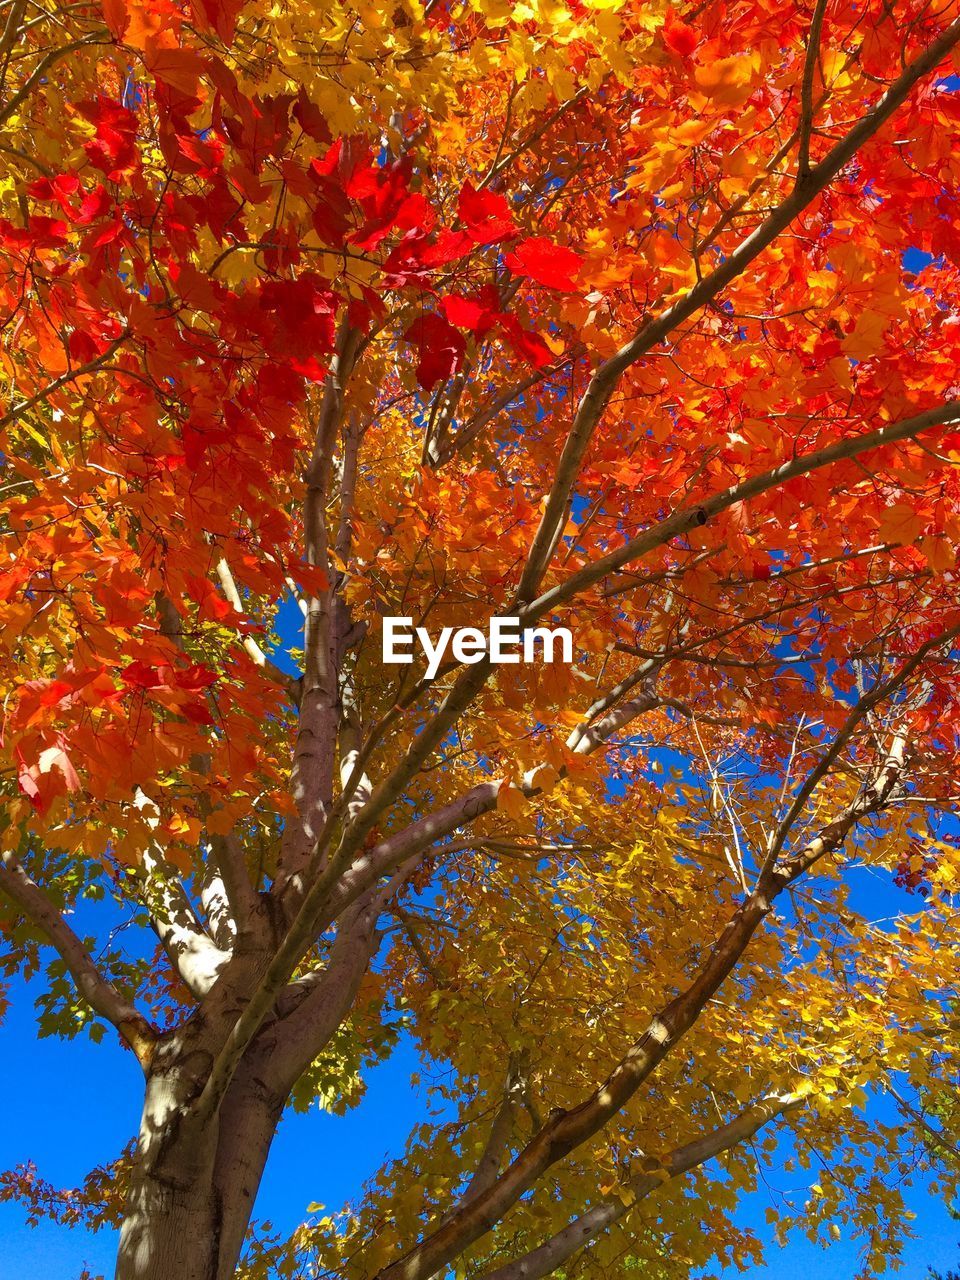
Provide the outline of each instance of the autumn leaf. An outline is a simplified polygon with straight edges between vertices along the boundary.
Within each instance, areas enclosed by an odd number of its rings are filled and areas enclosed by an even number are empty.
[[[717,103],[726,106],[736,106],[745,100],[751,92],[752,66],[750,58],[741,56],[712,59],[697,66],[694,72],[694,78],[697,85],[707,96]]]
[[[914,542],[923,529],[923,523],[916,510],[910,503],[898,502],[882,512],[878,528],[878,533],[882,540],[903,545],[908,545]]]
[[[537,236],[520,241],[512,252],[508,253],[504,260],[507,267],[516,275],[524,277],[558,291],[573,292],[577,287],[576,277],[582,261],[575,252],[567,247],[555,244],[545,237]]]
[[[440,305],[444,315],[451,325],[467,330],[481,337],[493,327],[502,316],[494,303],[493,309],[478,298],[464,297],[456,295],[447,295],[440,300]]]
[[[414,344],[417,350],[416,376],[418,384],[425,389],[431,389],[437,382],[448,379],[459,366],[465,351],[465,343],[461,334],[438,313],[424,313],[416,318],[403,335],[405,341]]]
[[[679,18],[672,10],[668,14],[663,27],[663,37],[665,45],[674,53],[681,57],[688,57],[697,48],[698,38],[695,29]]]
[[[514,821],[518,821],[522,819],[526,811],[527,805],[522,791],[514,786],[506,784],[499,789],[497,800],[497,808]]]
[[[502,240],[518,233],[505,197],[500,193],[488,190],[476,191],[469,179],[461,189],[458,199],[458,214],[475,242],[481,244]]]

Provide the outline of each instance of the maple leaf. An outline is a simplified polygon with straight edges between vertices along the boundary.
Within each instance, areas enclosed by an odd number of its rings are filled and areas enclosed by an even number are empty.
[[[912,544],[923,530],[923,522],[915,508],[907,503],[897,503],[883,511],[879,525],[878,534],[885,541],[906,545]]]
[[[553,353],[539,334],[524,329],[514,315],[502,317],[503,328],[509,342],[516,352],[532,364],[535,368],[542,369],[552,364],[555,358]]]
[[[505,265],[515,274],[535,281],[552,289],[565,292],[574,292],[577,288],[576,276],[581,265],[581,258],[568,247],[555,244],[545,237],[539,236],[520,241],[504,259]]]
[[[102,351],[103,344],[99,343],[90,335],[80,330],[74,330],[69,334],[68,347],[72,359],[79,364],[83,364],[95,358]]]
[[[100,0],[100,8],[103,13],[106,24],[111,33],[116,40],[122,40],[129,24],[131,19],[131,11],[127,0]]]
[[[479,245],[510,238],[518,233],[506,198],[500,193],[489,190],[477,191],[468,179],[461,189],[458,199],[458,215],[467,228],[472,239]]]
[[[716,103],[725,106],[739,105],[750,95],[752,70],[751,61],[747,57],[735,55],[730,57],[710,60],[696,67],[694,77],[697,85]]]
[[[58,744],[40,749],[34,764],[30,764],[18,746],[16,754],[18,762],[18,785],[21,792],[39,812],[45,811],[53,800],[62,790],[75,791],[80,788],[80,779],[70,759],[62,745]]]
[[[315,102],[310,99],[303,86],[299,86],[297,95],[297,99],[292,109],[292,115],[308,135],[316,141],[329,145],[332,141],[329,127],[322,112]]]
[[[320,567],[308,564],[302,561],[298,561],[289,566],[289,574],[293,581],[302,587],[311,595],[318,595],[327,589],[330,584],[329,575]]]
[[[56,201],[72,221],[77,219],[77,213],[72,199],[81,189],[80,179],[75,175],[63,174],[52,179],[44,177],[30,184],[26,191],[33,199],[48,201]]]
[[[79,209],[74,218],[77,225],[88,226],[109,212],[114,204],[106,187],[102,184],[98,184],[93,191],[83,195]]]
[[[77,111],[93,124],[96,130],[95,137],[84,144],[84,149],[92,164],[106,174],[110,181],[117,181],[138,161],[134,144],[137,128],[137,117],[131,110],[99,94],[96,98],[77,104]]]
[[[695,30],[672,13],[668,13],[663,25],[663,41],[667,48],[682,58],[688,58],[696,48],[698,44],[698,37]]]
[[[127,684],[135,688],[142,689],[162,688],[166,686],[166,668],[151,666],[141,660],[137,659],[125,666],[121,672],[121,679]]]
[[[36,777],[38,770],[28,764],[19,747],[16,753],[18,764],[17,777],[19,789],[30,801],[36,808],[41,809],[44,805]]]
[[[671,51],[681,57],[687,57],[691,55],[698,45],[698,37],[695,28],[680,20],[672,11],[668,13],[663,26],[663,38],[666,45]]]
[[[498,808],[513,820],[518,822],[522,820],[528,807],[522,790],[513,785],[504,785],[499,789],[497,801]]]
[[[236,29],[236,21],[244,6],[245,0],[199,0],[199,4],[192,1],[190,7],[198,26],[205,27],[215,32],[223,43],[228,46],[232,43]]]
[[[440,299],[440,306],[446,319],[455,327],[465,329],[481,338],[498,323],[504,320],[495,290],[481,291],[473,296],[447,295]]]
[[[65,221],[37,214],[30,214],[25,227],[15,227],[5,219],[0,219],[0,235],[8,246],[13,247],[22,246],[36,249],[60,247],[67,242],[69,227]]]
[[[62,776],[65,784],[69,790],[77,790],[80,786],[79,777],[69,757],[59,744],[45,749],[39,753],[37,765],[40,775],[45,774],[56,768]]]
[[[466,349],[465,339],[441,314],[431,312],[419,315],[403,334],[404,340],[414,344],[417,349],[416,375],[418,384],[425,389],[432,388],[437,382],[448,379],[459,366]]]

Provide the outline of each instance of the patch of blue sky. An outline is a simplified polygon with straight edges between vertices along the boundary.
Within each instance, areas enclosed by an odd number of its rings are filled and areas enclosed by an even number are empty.
[[[136,1132],[142,1099],[142,1077],[136,1061],[112,1036],[96,1047],[85,1041],[36,1040],[31,1004],[40,992],[40,983],[17,981],[11,991],[12,1005],[0,1034],[0,1070],[9,1090],[21,1090],[25,1104],[8,1108],[0,1136],[0,1169],[34,1160],[39,1174],[58,1186],[76,1186],[94,1164],[112,1161]],[[401,1156],[412,1126],[428,1118],[427,1088],[413,1085],[410,1078],[423,1069],[411,1040],[403,1034],[388,1061],[365,1070],[366,1092],[360,1105],[340,1118],[315,1108],[304,1114],[288,1112],[281,1124],[266,1169],[256,1212],[259,1221],[269,1220],[278,1231],[290,1232],[306,1218],[308,1205],[321,1202],[333,1213],[358,1194],[384,1161]],[[79,1228],[25,1225],[23,1210],[16,1204],[0,1204],[0,1280],[20,1280],[31,1273],[49,1280],[77,1280],[84,1263],[95,1274],[112,1275],[118,1234],[106,1228],[95,1234]]]

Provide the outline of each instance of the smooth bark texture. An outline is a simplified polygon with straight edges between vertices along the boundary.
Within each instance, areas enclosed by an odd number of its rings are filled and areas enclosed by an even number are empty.
[[[215,1118],[199,1128],[192,1124],[184,1100],[186,1078],[157,1070],[148,1077],[140,1136],[129,1196],[129,1208],[122,1228],[116,1274],[117,1280],[167,1280],[174,1276],[190,1280],[227,1280],[234,1275],[267,1159],[287,1095],[272,1089],[260,1076],[255,1057],[236,1074]]]

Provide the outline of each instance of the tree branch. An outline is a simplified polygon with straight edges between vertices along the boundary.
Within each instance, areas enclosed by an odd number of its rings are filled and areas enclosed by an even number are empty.
[[[339,701],[337,644],[334,629],[333,575],[329,555],[326,511],[336,436],[342,422],[344,390],[356,360],[361,333],[344,321],[338,334],[337,349],[331,360],[316,425],[312,455],[304,475],[305,492],[303,506],[305,561],[326,575],[327,585],[307,593],[304,623],[304,670],[290,787],[300,818],[286,824],[273,892],[278,896],[292,886],[300,894],[299,874],[308,863],[332,802]]]
[[[245,651],[258,668],[276,685],[286,692],[295,706],[299,706],[302,688],[302,679],[288,674],[275,664],[264,652],[252,635],[242,633],[241,642]],[[230,567],[224,555],[220,552],[216,562],[215,569],[225,597],[236,613],[243,615],[244,611],[242,600]]]
[[[193,995],[199,999],[210,991],[230,957],[230,952],[219,948],[202,927],[179,880],[167,874],[162,864],[163,851],[157,846],[143,850],[143,867],[150,892],[145,904],[150,912],[151,922],[175,970]],[[134,795],[134,805],[145,814],[145,822],[153,829],[159,824],[159,810],[153,801],[138,787]]]
[[[829,446],[796,456],[789,461],[710,496],[699,503],[682,508],[614,551],[585,566],[561,583],[545,592],[520,612],[521,624],[528,625],[606,576],[699,526],[737,503],[747,501],[784,483],[841,461],[858,457],[866,452],[911,438],[931,429],[960,421],[960,400],[951,402],[859,436],[846,437]]]
[[[657,1191],[664,1183],[675,1179],[731,1148],[748,1141],[767,1123],[803,1106],[803,1095],[795,1093],[767,1097],[728,1123],[675,1150],[663,1158],[656,1170],[639,1174],[625,1184],[626,1195],[603,1198],[538,1248],[523,1256],[484,1275],[480,1280],[539,1280],[557,1270],[565,1261],[595,1238],[604,1230],[626,1216],[640,1200]]]
[[[67,967],[81,996],[93,1010],[111,1023],[133,1050],[145,1072],[149,1067],[157,1037],[156,1030],[131,1002],[125,999],[101,973],[80,940],[37,882],[31,878],[12,851],[2,853],[3,871],[0,875],[0,891],[12,901],[56,950]]]
[[[692,316],[736,278],[758,256],[837,175],[860,147],[885,123],[906,100],[915,83],[934,69],[949,53],[960,38],[960,18],[910,64],[851,131],[835,145],[783,202],[711,272],[666,310],[643,325],[634,337],[597,369],[579,405],[560,458],[554,481],[518,587],[517,598],[522,605],[531,601],[550,560],[559,535],[566,522],[571,494],[586,450],[615,387],[625,370],[665,339],[674,328]]]
[[[819,56],[822,30],[827,0],[817,0],[810,29],[805,57],[801,88],[801,118],[799,130],[799,152],[797,182],[802,183],[806,181],[810,169],[809,152],[814,114],[813,89],[815,72]]]

